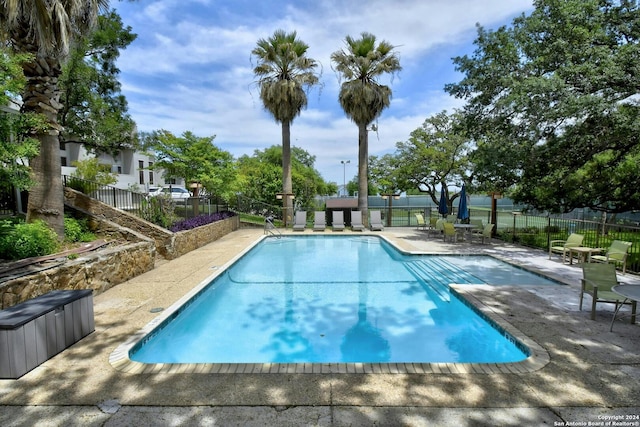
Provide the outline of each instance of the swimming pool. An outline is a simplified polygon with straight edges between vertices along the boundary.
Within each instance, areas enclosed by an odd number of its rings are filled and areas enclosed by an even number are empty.
[[[529,349],[448,289],[448,283],[484,283],[478,271],[468,272],[439,257],[404,255],[380,238],[372,236],[300,236],[265,239],[202,289],[196,296],[170,314],[127,353],[131,360],[146,363],[444,363],[502,363],[522,361],[530,355]],[[483,263],[474,258],[473,264]]]

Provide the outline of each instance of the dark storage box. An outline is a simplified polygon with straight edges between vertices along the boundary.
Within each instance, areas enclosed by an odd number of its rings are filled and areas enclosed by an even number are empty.
[[[95,330],[92,290],[64,290],[54,291],[0,311],[0,378],[17,379]]]

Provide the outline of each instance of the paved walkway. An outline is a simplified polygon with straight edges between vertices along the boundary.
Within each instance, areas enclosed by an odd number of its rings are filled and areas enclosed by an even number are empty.
[[[176,260],[160,263],[155,269],[94,297],[96,331],[18,380],[0,380],[0,426],[142,426],[146,425],[295,426],[303,425],[336,426],[400,425],[417,426],[448,425],[466,426],[493,425],[607,425],[608,420],[640,426],[640,327],[621,321],[609,332],[612,310],[605,305],[592,322],[588,311],[578,311],[580,268],[562,264],[558,256],[549,261],[545,252],[494,242],[489,244],[445,243],[427,237],[424,232],[406,228],[392,228],[381,233],[404,250],[428,253],[488,253],[538,270],[569,284],[556,287],[479,287],[468,290],[469,297],[540,345],[549,354],[549,363],[534,372],[461,373],[457,371],[425,374],[293,374],[129,373],[113,368],[108,359],[114,350],[157,316],[153,308],[168,307],[263,235],[261,230],[240,230]],[[638,277],[629,274],[618,276],[625,282],[640,284]]]

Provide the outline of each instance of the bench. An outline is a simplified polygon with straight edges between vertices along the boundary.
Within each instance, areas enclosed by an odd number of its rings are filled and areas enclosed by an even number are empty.
[[[17,379],[81,339],[95,330],[93,306],[93,290],[65,290],[53,291],[0,311],[0,379]]]

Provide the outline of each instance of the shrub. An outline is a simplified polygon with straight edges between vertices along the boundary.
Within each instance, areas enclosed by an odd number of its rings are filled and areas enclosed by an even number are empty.
[[[530,227],[524,227],[517,232],[521,233],[534,234],[538,234],[539,230],[538,228],[533,226],[528,226]]]
[[[561,232],[560,231],[560,227],[555,225],[551,225],[553,226],[545,226],[544,229],[545,233],[549,233],[553,234]]]
[[[90,242],[95,240],[95,235],[90,232],[86,219],[76,219],[72,217],[65,217],[64,220],[65,236],[65,240],[69,242]]]
[[[201,215],[174,223],[169,229],[173,232],[177,232],[181,231],[188,230],[195,228],[232,217],[236,215],[234,212],[228,211],[224,211],[216,213],[213,214]]]
[[[85,194],[90,194],[97,189],[98,186],[95,184],[80,178],[74,177],[70,177],[67,181],[66,185],[71,188]]]
[[[55,232],[48,227],[43,221],[38,220],[32,223],[25,223],[21,222],[14,225],[12,230],[0,235],[0,256],[4,259],[14,260],[45,255],[53,253],[57,250],[58,246],[57,236]]]
[[[97,184],[100,186],[105,186],[115,184],[118,180],[117,174],[111,172],[109,165],[101,164],[97,158],[88,159],[74,162],[71,164],[77,168],[72,174],[72,176]]]
[[[141,214],[142,218],[148,221],[164,228],[168,228],[175,219],[174,204],[169,196],[161,195],[152,197],[142,200],[141,209]]]

